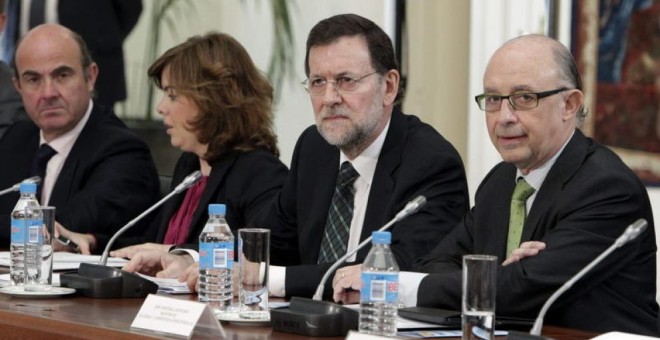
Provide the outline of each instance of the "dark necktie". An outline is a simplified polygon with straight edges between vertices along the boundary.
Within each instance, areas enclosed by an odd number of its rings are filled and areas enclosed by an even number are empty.
[[[534,193],[535,189],[528,184],[522,177],[517,182],[517,183],[512,196],[510,210],[510,217],[508,235],[506,257],[508,258],[511,252],[519,246],[522,232],[526,216],[526,200]]]
[[[44,183],[47,164],[50,159],[57,153],[54,149],[47,144],[42,144],[39,149],[32,163],[30,171],[30,176],[38,176],[42,179],[37,189],[37,196],[38,200],[40,200],[42,185]]]
[[[355,190],[353,186],[354,181],[359,177],[359,173],[354,169],[350,162],[346,161],[341,166],[337,180],[336,185],[328,215],[324,234],[320,249],[318,263],[328,263],[333,262],[346,253],[350,226],[353,214]]]
[[[29,13],[29,27],[30,29],[39,25],[45,23],[45,0],[32,0],[31,3]]]

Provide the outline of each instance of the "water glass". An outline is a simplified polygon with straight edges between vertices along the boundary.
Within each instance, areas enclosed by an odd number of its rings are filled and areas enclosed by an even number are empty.
[[[268,285],[269,265],[270,243],[270,230],[257,228],[246,228],[244,229],[239,229],[239,299],[240,307],[239,314],[241,318],[252,319],[269,319],[268,300]]]
[[[497,257],[488,255],[466,255],[463,257],[462,280],[462,339],[466,340],[479,339],[494,339],[495,323],[496,289]]]

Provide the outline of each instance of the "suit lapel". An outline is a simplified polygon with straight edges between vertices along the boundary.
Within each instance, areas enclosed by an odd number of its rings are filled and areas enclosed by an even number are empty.
[[[383,219],[388,215],[385,209],[390,210],[394,208],[388,205],[394,190],[395,182],[393,174],[398,167],[401,161],[402,149],[406,139],[407,123],[405,118],[401,112],[395,109],[392,114],[388,131],[379,156],[369,194],[365,216],[360,239],[363,240],[370,236],[372,232],[379,229],[386,221]],[[367,246],[363,251],[368,251]]]
[[[535,234],[544,215],[550,213],[557,199],[561,196],[564,186],[576,173],[586,155],[588,144],[588,140],[578,129],[575,133],[548,173],[536,197],[527,217],[521,238],[521,242],[530,241]]]
[[[97,105],[94,105],[93,109],[85,125],[81,131],[68,155],[54,184],[50,198],[49,205],[56,206],[64,206],[69,199],[75,182],[81,181],[82,175],[77,173],[79,169],[80,162],[82,161],[83,155],[88,155],[96,147],[96,143],[92,143],[88,141],[90,137],[91,132],[102,118],[102,113]]]
[[[233,152],[213,162],[211,172],[199,202],[191,220],[190,227],[188,233],[187,239],[189,239],[191,235],[198,235],[202,230],[196,230],[198,225],[203,226],[206,218],[207,218],[207,208],[210,203],[221,203],[226,204],[226,202],[212,202],[213,198],[217,196],[216,194],[220,189],[221,185],[223,184],[228,173],[238,157],[239,157],[239,152]]]

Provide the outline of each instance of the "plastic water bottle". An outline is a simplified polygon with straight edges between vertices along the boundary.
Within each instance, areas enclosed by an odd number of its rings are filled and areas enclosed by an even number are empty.
[[[363,263],[361,276],[362,284],[360,295],[359,332],[384,336],[396,336],[397,330],[397,320],[399,268],[390,249],[391,237],[390,232],[377,232],[372,233],[372,247]]]
[[[35,183],[21,183],[19,188],[20,192],[20,197],[11,215],[10,257],[10,277],[12,285],[23,285],[25,282],[25,249],[27,233],[32,228],[39,228],[42,222],[39,212],[32,209],[38,207],[39,203],[36,197],[36,191],[37,187]]]
[[[199,265],[199,287],[198,298],[200,302],[204,302],[210,305],[214,310],[221,311],[227,311],[231,305],[233,294],[233,287],[232,274],[234,258],[234,237],[229,226],[225,220],[226,208],[225,204],[210,204],[208,207],[209,218],[199,238],[199,252],[200,256]]]

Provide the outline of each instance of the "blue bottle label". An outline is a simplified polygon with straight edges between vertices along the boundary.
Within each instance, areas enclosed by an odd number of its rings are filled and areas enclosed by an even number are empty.
[[[364,302],[379,302],[398,303],[398,289],[399,277],[398,273],[382,273],[364,272],[361,274],[362,286],[360,291],[361,301]]]
[[[25,224],[26,224],[24,219],[17,219],[11,218],[11,243],[24,243],[25,241]]]
[[[212,269],[225,268],[229,269],[233,268],[234,256],[234,242],[200,242],[199,247],[199,253],[200,257],[199,264],[200,269]]]

